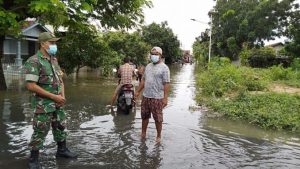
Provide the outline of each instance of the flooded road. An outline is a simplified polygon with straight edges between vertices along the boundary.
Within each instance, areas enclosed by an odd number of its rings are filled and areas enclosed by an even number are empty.
[[[135,111],[128,115],[115,114],[105,107],[109,103],[117,81],[99,79],[94,76],[83,76],[76,80],[69,78],[65,81],[67,100],[67,104],[65,108],[67,112],[69,137],[67,141],[69,148],[79,154],[79,159],[73,160],[55,159],[56,145],[52,138],[52,132],[48,134],[44,148],[41,153],[41,162],[44,168],[57,169],[99,169],[103,168],[114,169],[129,169],[133,168],[148,169],[160,169],[239,168],[300,168],[300,134],[291,134],[282,132],[266,131],[247,125],[242,122],[235,122],[227,120],[208,118],[205,112],[197,108],[194,100],[195,92],[194,65],[184,65],[183,67],[171,66],[171,77],[172,87],[169,99],[169,105],[164,110],[164,118],[161,145],[155,145],[156,129],[152,118],[149,122],[146,141],[141,141],[140,137],[141,127],[140,109],[139,104]],[[29,152],[27,145],[32,133],[31,114],[29,107],[29,93],[11,90],[0,93],[0,169],[27,169],[27,159]]]

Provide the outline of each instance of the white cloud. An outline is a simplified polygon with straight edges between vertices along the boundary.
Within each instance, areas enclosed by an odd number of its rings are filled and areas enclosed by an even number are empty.
[[[199,36],[206,28],[209,28],[209,25],[204,24],[197,22],[189,20],[193,18],[197,20],[205,22],[209,22],[208,12],[212,9],[215,4],[214,0],[152,0],[154,7],[150,9],[144,9],[145,15],[145,20],[146,24],[151,24],[152,22],[159,23],[164,22],[162,21],[167,21],[169,26],[174,32],[178,37],[178,38],[182,43],[182,48],[184,49],[191,50],[193,42],[195,41],[195,37]]]

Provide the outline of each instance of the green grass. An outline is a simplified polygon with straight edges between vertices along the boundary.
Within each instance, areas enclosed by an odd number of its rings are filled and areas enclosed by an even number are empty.
[[[299,130],[300,124],[300,96],[294,95],[283,94],[275,93],[266,93],[264,94],[251,95],[249,94],[242,94],[238,96],[231,100],[225,99],[224,98],[208,102],[208,106],[209,106],[215,111],[222,113],[226,117],[236,120],[244,120],[251,124],[257,125],[265,129],[285,130],[294,131]]]
[[[236,120],[244,120],[251,124],[259,126],[265,129],[296,131],[300,131],[300,95],[276,93],[273,92],[267,87],[271,84],[278,83],[296,87],[300,87],[300,76],[299,72],[295,71],[290,68],[286,69],[279,66],[273,67],[266,69],[255,69],[247,67],[237,67],[231,64],[222,62],[216,62],[210,64],[206,70],[202,70],[196,69],[197,79],[197,102],[200,104],[205,104],[212,110],[221,114],[228,118]],[[250,91],[261,91],[256,94]]]

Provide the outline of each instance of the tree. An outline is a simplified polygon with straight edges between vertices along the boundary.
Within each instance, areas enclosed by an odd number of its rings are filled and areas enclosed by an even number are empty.
[[[76,26],[80,26],[80,24],[89,24],[91,20],[100,22],[101,27],[109,28],[111,27],[119,29],[120,28],[131,28],[143,22],[143,14],[142,7],[151,7],[151,0],[132,0],[128,1],[120,0],[100,1],[94,0],[22,0],[0,0],[0,46],[3,46],[4,37],[7,35],[16,36],[20,35],[21,27],[26,18],[36,18],[41,24],[52,24],[56,30],[60,25],[69,28]],[[0,89],[6,89],[5,81],[2,70],[2,63],[0,62]],[[0,60],[3,56],[1,51]]]
[[[58,58],[62,68],[64,69],[67,74],[73,73],[75,67],[78,76],[79,69],[85,66],[90,66],[88,67],[96,68],[100,65],[104,65],[103,60],[104,57],[110,57],[110,50],[107,44],[97,33],[96,29],[92,26],[85,26],[78,29],[70,28],[65,34],[62,39],[59,43],[59,49]]]
[[[167,22],[163,22],[160,24],[153,23],[147,26],[143,26],[141,31],[143,40],[152,46],[157,46],[161,47],[163,51],[163,55],[165,58],[166,63],[171,63],[175,60],[181,55],[180,48],[180,43],[177,37],[173,32],[171,28],[169,28]]]
[[[288,18],[291,14],[294,0],[242,0],[238,1],[234,0],[218,0],[216,5],[211,13],[213,17],[213,31],[212,29],[213,46],[214,52],[222,56],[228,56],[233,60],[238,59],[239,52],[242,50],[243,44],[247,43],[250,48],[257,46],[264,46],[263,40],[271,40],[278,36],[282,36],[285,29],[288,24]]]
[[[127,35],[127,39],[125,43],[125,49],[127,49],[127,51],[125,53],[132,59],[133,63],[137,64],[138,65],[143,64],[144,66],[147,62],[147,57],[149,54],[149,50],[147,50],[151,47],[148,43],[144,42],[139,32],[135,32],[131,34],[129,34]]]
[[[138,32],[131,33],[121,32],[109,32],[104,36],[104,40],[107,41],[110,48],[118,53],[122,58],[126,57],[130,57],[134,63],[138,65],[141,64],[146,64],[146,57],[149,52],[150,45],[145,42],[144,42],[142,38]]]
[[[203,31],[200,36],[196,38],[196,40],[193,44],[193,54],[195,58],[200,64],[204,66],[207,62],[208,58],[209,46],[209,39],[210,41],[209,34],[210,29],[206,29],[204,33]]]
[[[294,11],[290,19],[290,23],[287,30],[286,35],[288,37],[291,39],[291,42],[287,43],[285,48],[286,52],[295,57],[300,58],[300,15],[299,4],[296,4],[295,7]]]

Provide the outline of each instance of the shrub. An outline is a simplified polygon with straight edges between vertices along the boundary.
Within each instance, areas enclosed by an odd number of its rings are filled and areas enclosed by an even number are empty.
[[[242,73],[243,80],[241,85],[245,87],[247,91],[262,91],[267,88],[268,82],[265,76],[259,73],[256,69],[252,69],[247,67],[241,67],[240,70]]]
[[[227,59],[222,59],[217,62],[210,63],[208,70],[200,74],[197,83],[202,89],[202,94],[209,96],[213,96],[222,97],[224,94],[229,93],[236,92],[244,90],[251,91],[260,91],[265,89],[268,83],[264,79],[264,77],[260,77],[258,73],[255,73],[253,69],[242,67],[239,68],[229,63]]]
[[[291,67],[293,70],[300,71],[300,58],[294,58],[291,64]]]
[[[297,79],[299,75],[299,73],[297,72],[292,70],[292,68],[284,68],[281,66],[274,66],[268,69],[269,70],[268,74],[271,79],[271,80],[275,81],[286,80],[284,81],[289,80],[297,80]]]
[[[279,81],[286,84],[300,87],[300,71],[295,71],[291,68],[285,68],[282,66],[274,66],[267,69],[261,68],[237,67],[227,62],[227,59],[222,59],[215,62],[211,62],[207,70],[198,74],[197,83],[198,90],[197,93],[197,99],[198,103],[206,104],[207,106],[220,114],[235,120],[244,120],[252,124],[254,124],[266,129],[287,130],[294,131],[300,129],[300,96],[288,94],[269,93],[259,94],[254,94],[247,91],[261,91],[266,89],[268,84],[273,81]],[[233,95],[230,93],[235,92]]]
[[[243,48],[239,55],[239,56],[241,60],[241,65],[245,66],[249,66],[249,61],[248,60],[250,56],[251,53],[249,49],[245,48]]]
[[[299,107],[300,103],[300,97],[295,95],[282,94],[272,93],[267,94],[263,94],[255,95],[243,94],[239,96],[232,100],[219,99],[209,103],[212,108],[216,111],[222,113],[226,116],[232,119],[239,120],[243,120],[247,121],[251,124],[255,124],[263,128],[268,129],[272,129],[281,130],[283,129],[293,131],[299,130],[300,126],[300,111]]]
[[[249,56],[248,61],[251,67],[265,68],[268,67],[275,65],[276,62],[275,61],[276,55],[274,49],[266,47],[265,48],[255,49],[257,48],[252,49]]]

